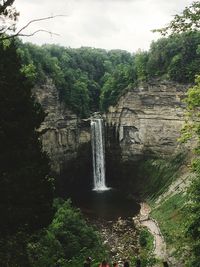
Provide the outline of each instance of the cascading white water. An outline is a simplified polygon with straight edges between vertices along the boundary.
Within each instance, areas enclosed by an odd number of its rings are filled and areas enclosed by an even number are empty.
[[[93,170],[94,186],[94,190],[99,191],[104,191],[109,189],[110,188],[106,187],[105,180],[105,151],[104,146],[105,148],[104,142],[103,125],[103,121],[104,120],[95,118],[91,120],[91,138],[92,144],[93,164]]]

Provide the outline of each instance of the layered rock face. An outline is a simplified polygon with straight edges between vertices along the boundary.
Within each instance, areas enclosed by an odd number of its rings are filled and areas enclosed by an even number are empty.
[[[89,123],[81,121],[77,116],[67,109],[64,106],[59,100],[58,91],[55,86],[49,78],[46,84],[39,87],[35,87],[34,92],[37,100],[42,106],[44,110],[47,115],[39,130],[42,134],[41,138],[44,150],[47,152],[51,160],[52,169],[55,173],[60,174],[62,170],[69,160],[76,157],[78,149],[81,145],[90,141],[90,127]]]
[[[185,106],[182,101],[185,95],[187,88],[187,86],[182,85],[171,82],[159,81],[153,81],[131,90],[123,95],[119,100],[117,105],[115,107],[111,107],[105,117],[108,127],[114,127],[116,132],[121,149],[122,157],[123,160],[136,160],[140,158],[144,155],[170,155],[176,151],[178,146],[177,140],[180,136],[180,131],[184,122],[184,112]]]
[[[159,81],[155,81],[143,85],[129,91],[122,96],[115,107],[110,107],[109,111],[104,116],[106,125],[110,130],[111,135],[108,138],[117,138],[111,148],[111,154],[120,153],[123,160],[137,160],[141,158],[145,155],[170,155],[176,152],[178,146],[177,139],[180,135],[180,131],[184,122],[184,111],[185,107],[182,101],[185,95],[188,86],[186,86],[170,82]],[[90,125],[89,121],[84,121],[79,118],[62,104],[59,99],[58,91],[50,78],[45,85],[35,88],[34,93],[38,101],[42,106],[47,115],[39,130],[42,134],[41,138],[44,150],[50,155],[52,170],[59,175],[66,166],[70,160],[75,159],[79,150],[82,145],[90,142]],[[118,145],[120,149],[116,148]]]

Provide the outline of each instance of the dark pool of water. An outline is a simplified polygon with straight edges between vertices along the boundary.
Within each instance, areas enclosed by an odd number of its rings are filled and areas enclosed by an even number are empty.
[[[72,195],[71,198],[73,203],[76,207],[80,208],[84,215],[86,215],[88,218],[95,219],[114,220],[120,217],[123,218],[133,217],[135,215],[139,212],[140,207],[136,200],[130,198],[124,193],[114,189],[109,189],[111,190],[100,192],[92,191],[78,192]]]

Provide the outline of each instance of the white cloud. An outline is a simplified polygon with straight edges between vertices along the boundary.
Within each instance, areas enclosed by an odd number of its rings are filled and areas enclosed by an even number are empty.
[[[30,32],[40,28],[59,33],[60,37],[52,36],[52,37],[45,33],[40,33],[30,38],[24,39],[38,44],[47,43],[58,43],[65,46],[77,47],[86,46],[99,47],[109,49],[117,48],[134,51],[140,48],[145,50],[149,48],[150,42],[154,39],[158,38],[158,35],[151,32],[152,29],[162,27],[168,23],[174,14],[181,12],[184,7],[192,3],[192,0],[102,0],[39,0],[16,0],[16,6],[20,13],[19,26],[25,25],[28,21],[36,18],[45,17],[50,15],[65,14],[67,17],[58,17],[51,20],[36,23],[30,26],[26,31]]]

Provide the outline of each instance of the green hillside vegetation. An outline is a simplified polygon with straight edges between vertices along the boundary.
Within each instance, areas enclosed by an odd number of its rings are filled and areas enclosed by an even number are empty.
[[[60,100],[64,102],[68,108],[72,109],[77,114],[82,117],[87,117],[92,112],[100,110],[105,112],[110,105],[115,105],[120,95],[126,90],[134,87],[141,82],[156,78],[173,80],[180,83],[189,83],[194,82],[195,75],[199,73],[200,59],[200,32],[191,32],[159,39],[158,41],[152,43],[149,51],[145,52],[141,51],[133,54],[121,50],[117,50],[105,51],[107,50],[84,47],[77,49],[63,47],[56,45],[47,45],[39,46],[28,43],[23,44],[18,40],[18,52],[22,58],[23,66],[23,71],[28,78],[33,82],[39,85],[45,83],[47,77],[53,80],[59,92]]]
[[[32,81],[30,77],[35,77],[28,71],[28,80],[23,73],[28,69],[23,68],[16,50],[15,41],[0,42],[0,113],[0,187],[0,212],[1,216],[0,225],[0,266],[18,266],[22,267],[37,266],[56,266],[57,262],[61,266],[65,267],[70,266],[66,263],[70,260],[73,267],[81,264],[85,256],[91,253],[98,259],[106,253],[106,248],[104,248],[96,231],[86,223],[78,211],[71,207],[70,202],[56,201],[53,206],[54,188],[54,180],[50,175],[50,169],[49,160],[45,152],[42,151],[42,146],[39,138],[40,134],[36,131],[45,117],[45,115],[40,105],[35,100],[31,93]]]
[[[52,206],[53,198],[53,180],[50,176],[50,169],[49,160],[45,152],[42,151],[42,146],[39,138],[39,134],[36,130],[44,119],[45,115],[40,105],[36,103],[31,92],[32,87],[29,82],[21,72],[21,63],[16,51],[14,40],[5,44],[0,42],[0,105],[0,178],[0,212],[1,216],[0,225],[0,266],[15,266],[11,264],[8,264],[10,260],[8,254],[17,247],[21,247],[25,246],[24,239],[28,234],[38,231],[47,226],[51,222],[53,215],[53,210]],[[22,253],[18,256],[23,258],[23,262],[26,262],[26,256]],[[5,250],[9,246],[8,253]]]
[[[165,238],[167,245],[167,250],[172,251],[172,255],[177,258],[178,262],[187,261],[188,253],[188,246],[187,248],[188,241],[184,234],[185,230],[185,223],[188,218],[185,218],[186,214],[185,211],[186,195],[182,193],[174,195],[161,203],[157,208],[152,211],[151,216],[157,220],[159,224],[161,231]]]
[[[124,51],[107,51],[100,49],[84,48],[76,49],[66,48],[54,45],[45,45],[41,47],[31,44],[23,44],[17,39],[17,52],[22,61],[15,70],[24,79],[24,83],[30,88],[35,85],[38,86],[44,84],[49,77],[53,80],[59,92],[60,97],[60,101],[65,102],[66,106],[74,111],[81,117],[87,117],[92,112],[98,110],[105,111],[111,105],[116,104],[119,96],[139,83],[151,79],[168,79],[184,83],[194,81],[195,74],[199,73],[199,65],[200,55],[199,51],[200,35],[198,32],[160,39],[153,43],[149,52],[139,52],[133,55]],[[31,229],[31,235],[26,231],[21,231],[23,224],[20,217],[19,224],[19,228],[8,234],[0,240],[0,245],[3,249],[2,264],[5,264],[5,261],[19,263],[24,261],[31,266],[44,265],[48,266],[49,262],[56,262],[60,258],[60,264],[66,265],[69,260],[75,262],[74,266],[83,259],[86,254],[81,252],[79,256],[76,250],[80,245],[77,237],[74,237],[75,249],[71,256],[65,255],[63,251],[66,244],[59,241],[55,235],[51,233],[52,227],[49,227],[47,222],[43,224],[36,229]],[[171,181],[176,179],[180,165],[184,163],[181,155],[172,160],[162,159],[145,162],[142,168],[142,179],[147,179],[145,188],[142,188],[142,196],[154,199],[166,190]],[[194,115],[193,110],[199,107],[199,96],[198,92],[199,84],[198,78],[196,88],[190,90],[188,94],[188,100],[189,114]],[[187,237],[187,242],[194,235],[193,230],[198,228],[198,217],[188,215],[191,219],[191,225],[188,226]],[[48,247],[50,243],[54,245],[59,255],[58,257],[47,250],[44,254],[40,254],[40,258],[34,259],[34,253],[38,254],[41,247],[45,245]],[[7,57],[8,60],[3,63],[10,62],[8,53],[9,49],[2,45],[1,49],[2,57]],[[7,72],[5,66],[2,64],[1,73],[5,73],[6,80],[10,81],[10,73],[16,74],[11,71]],[[192,129],[198,134],[199,130],[198,126],[190,127],[186,126],[184,136],[191,136],[187,128]],[[95,255],[102,255],[106,253],[106,249],[100,246],[100,251],[91,251]],[[90,228],[91,234],[86,247],[90,247],[94,233],[92,228]],[[18,257],[14,252],[18,246],[21,253]],[[9,102],[12,97],[12,89],[1,93],[9,92]],[[6,114],[6,107],[2,104],[2,114]],[[41,118],[37,125],[44,119],[44,114],[40,113]],[[31,220],[31,214],[27,214],[26,221]],[[40,229],[45,229],[44,226],[48,226],[41,234],[37,232]],[[12,221],[14,214],[10,208],[11,214],[10,221]],[[194,249],[194,259],[196,259],[196,246]],[[6,68],[12,69],[12,65],[9,63]],[[191,247],[200,245],[192,242]],[[34,242],[32,240],[32,235],[36,236]],[[51,202],[48,201],[50,210],[51,210]],[[1,150],[2,158],[5,158],[3,154],[3,150]],[[22,160],[22,153],[18,159]],[[38,104],[34,105],[40,110]],[[196,205],[194,209],[200,209]],[[70,229],[68,235],[72,235]],[[45,216],[46,221],[49,216]],[[21,162],[27,162],[27,159]],[[50,178],[49,183],[53,181]],[[1,190],[5,191],[3,186]],[[173,213],[173,205],[171,211]],[[46,163],[48,166],[48,159]]]
[[[36,267],[44,267],[55,266],[64,267],[71,266],[73,267],[82,266],[84,259],[90,255],[94,258],[96,262],[100,262],[103,257],[104,259],[107,255],[106,248],[101,244],[103,243],[98,232],[93,227],[88,225],[81,215],[80,211],[72,207],[70,201],[65,201],[61,199],[56,199],[54,202],[55,214],[52,223],[43,231],[39,234],[35,240],[33,239],[28,243],[28,247],[27,249],[31,266]]]
[[[186,9],[182,16],[175,17],[178,26],[174,22],[170,27],[181,30],[172,35],[152,43],[150,50],[133,54],[119,50],[107,51],[102,49],[86,48],[74,49],[51,45],[37,46],[29,43],[23,44],[19,39],[9,38],[6,34],[6,26],[0,28],[0,174],[0,266],[41,267],[57,266],[62,267],[82,265],[83,259],[87,256],[92,254],[98,261],[107,256],[107,250],[104,246],[95,228],[87,224],[78,210],[74,209],[69,201],[54,199],[54,180],[50,175],[50,166],[48,157],[42,149],[38,129],[46,116],[41,107],[35,100],[31,93],[32,87],[44,84],[48,78],[52,79],[58,89],[60,100],[70,109],[81,117],[87,117],[92,112],[100,110],[105,111],[112,105],[116,104],[119,97],[126,90],[130,90],[139,83],[151,79],[167,79],[182,83],[196,83],[188,92],[186,100],[187,109],[186,124],[183,130],[183,142],[195,136],[197,141],[191,170],[195,173],[196,178],[186,193],[174,195],[153,210],[152,214],[159,222],[168,245],[176,249],[177,256],[185,260],[186,266],[199,267],[200,257],[200,145],[200,125],[199,121],[200,87],[200,64],[200,45],[199,18],[200,2],[196,1],[193,7],[194,13]],[[184,158],[180,155],[170,160],[166,159],[157,159],[143,163],[143,177],[147,182],[140,197],[149,198],[152,202],[162,193],[166,191],[171,182],[178,177],[180,166],[185,164]],[[4,19],[9,18],[15,22],[18,15],[14,9],[6,10],[15,0],[5,1],[0,4],[0,13]],[[147,248],[151,249],[152,240],[144,231],[140,237],[141,245],[146,243]]]
[[[188,90],[186,100],[185,99],[187,112],[185,118],[186,123],[182,131],[182,142],[186,142],[192,138],[196,138],[197,142],[193,155],[191,170],[195,174],[195,179],[193,178],[190,186],[186,192],[182,191],[182,192],[171,196],[151,213],[158,221],[161,226],[161,228],[167,241],[167,245],[175,248],[174,252],[176,255],[179,262],[183,261],[185,266],[198,267],[200,260],[200,253],[199,255],[200,247],[200,162],[199,158],[200,152],[200,126],[199,119],[200,113],[199,109],[200,103],[200,71],[197,67],[195,74],[196,74],[195,85]],[[190,35],[193,31],[195,34],[199,32],[200,10],[200,1],[195,1],[189,6],[185,8],[181,14],[175,15],[172,21],[164,28],[156,30],[164,35],[171,33],[172,37],[174,34],[188,32]],[[199,54],[199,44],[196,52]],[[188,69],[188,75],[191,69]]]
[[[149,202],[153,202],[162,194],[167,191],[172,182],[176,180],[180,175],[181,171],[181,167],[185,164],[186,164],[186,156],[184,153],[180,153],[170,158],[151,159],[144,161],[140,164],[138,172],[139,174],[139,179],[138,179],[140,182],[138,186],[142,197],[148,199]]]

